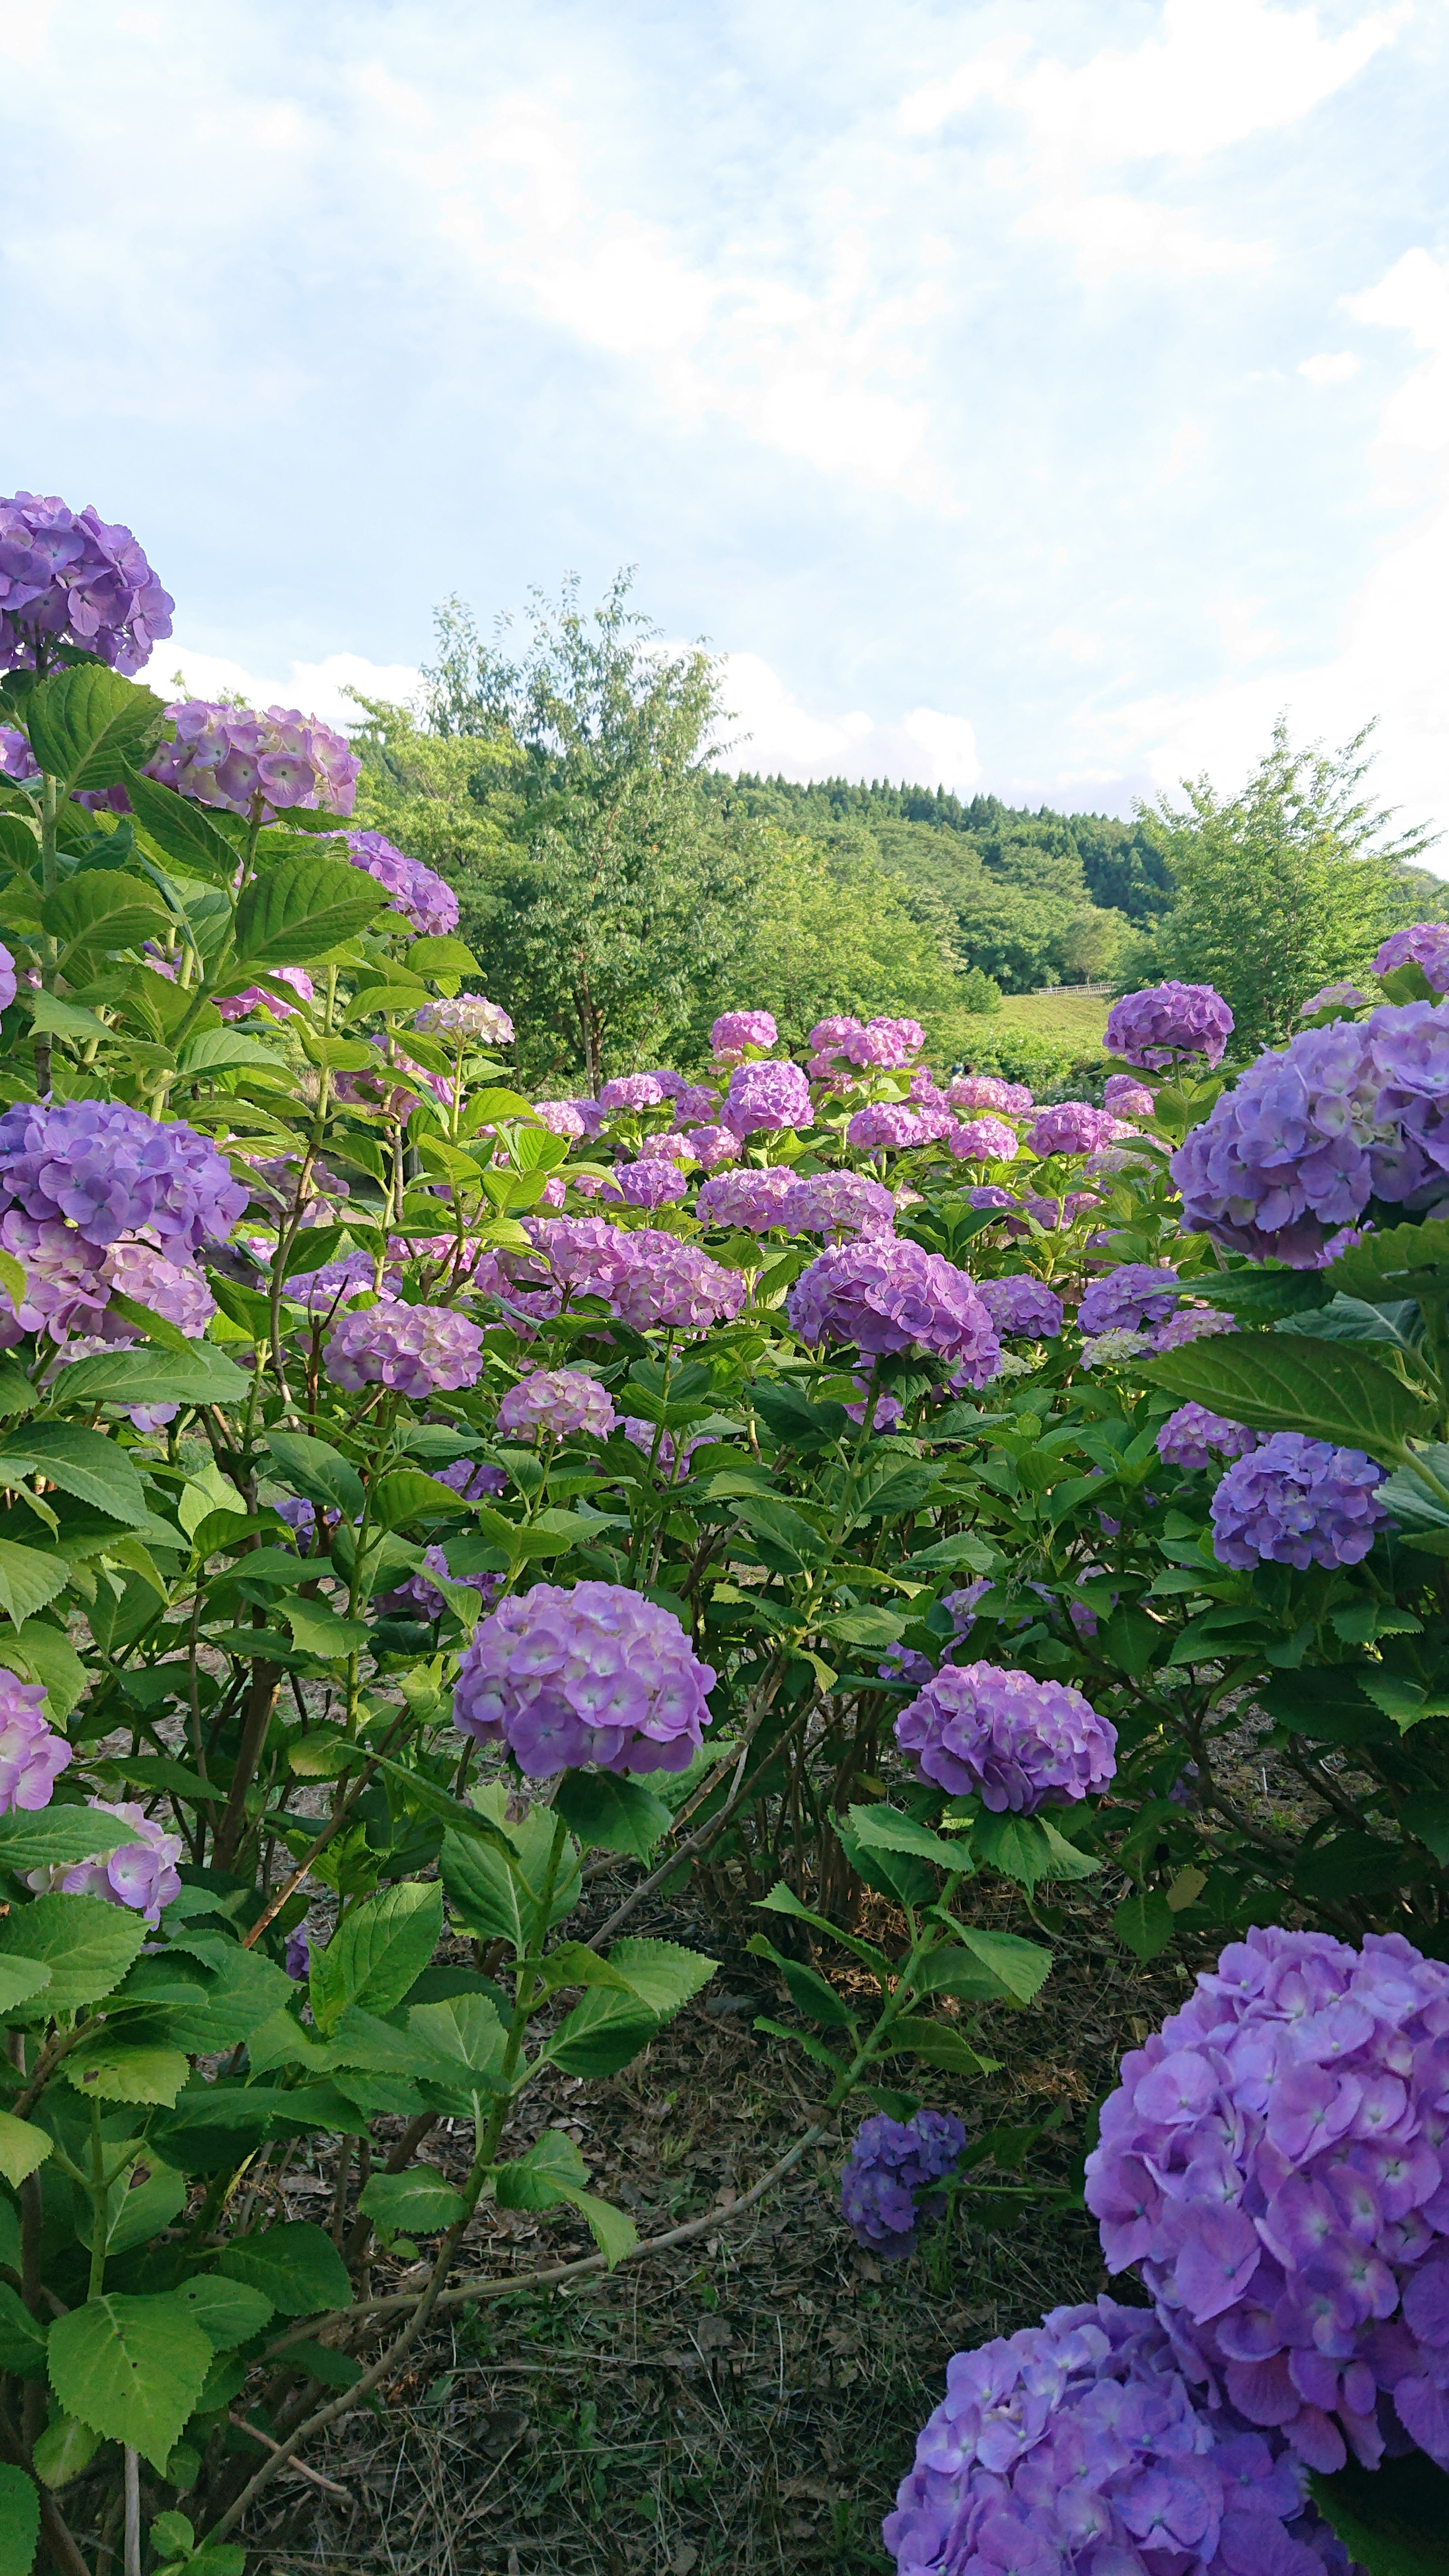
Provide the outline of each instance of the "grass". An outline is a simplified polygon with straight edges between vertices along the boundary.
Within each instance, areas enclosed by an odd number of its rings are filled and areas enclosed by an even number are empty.
[[[1005,996],[1000,1012],[982,1024],[988,1028],[1010,1026],[1084,1051],[1101,1044],[1110,1003],[1108,996],[1068,992],[1053,994]]]

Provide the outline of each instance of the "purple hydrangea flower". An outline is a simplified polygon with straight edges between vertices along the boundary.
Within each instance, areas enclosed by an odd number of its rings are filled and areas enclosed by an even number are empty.
[[[1109,1053],[1146,1069],[1161,1070],[1170,1067],[1179,1056],[1202,1054],[1210,1066],[1218,1065],[1235,1024],[1230,1006],[1211,986],[1187,984],[1169,980],[1118,1000],[1108,1016],[1104,1042]]]
[[[249,815],[257,798],[264,820],[295,807],[350,813],[361,763],[341,734],[296,710],[272,706],[262,712],[211,702],[187,700],[166,708],[175,729],[175,740],[162,745],[146,764],[147,774],[202,803]]]
[[[1215,2406],[1224,2402],[1253,2424],[1280,2429],[1299,2458],[1330,2474],[1352,2454],[1372,2468],[1397,2428],[1449,2469],[1449,1964],[1424,1958],[1398,1934],[1365,1936],[1360,1950],[1324,1933],[1256,1927],[1226,1949],[1183,2008],[1122,2062],[1119,2088],[1105,2103],[1085,2187],[1110,2270],[1139,2267],[1181,2367]]]
[[[600,1191],[603,1197],[638,1207],[652,1208],[681,1201],[687,1194],[688,1183],[685,1173],[671,1162],[660,1157],[644,1155],[640,1159],[615,1165],[612,1180]]]
[[[756,1132],[809,1128],[813,1117],[808,1080],[799,1066],[786,1059],[763,1059],[739,1064],[731,1073],[722,1122],[741,1137]]]
[[[969,1635],[975,1624],[975,1605],[991,1586],[991,1577],[979,1577],[967,1586],[944,1595],[940,1605],[952,1616],[952,1634],[935,1658],[903,1646],[893,1646],[876,1668],[881,1679],[906,1683],[918,1690],[933,1678],[941,1662]],[[858,1409],[847,1407],[853,1414]]]
[[[1105,1107],[1119,1119],[1133,1120],[1155,1116],[1155,1097],[1151,1090],[1128,1075],[1116,1073],[1109,1076],[1104,1087]]]
[[[230,1022],[242,1019],[254,1010],[262,1010],[277,1020],[285,1020],[295,1015],[295,1006],[259,986],[250,986],[240,993],[219,999],[215,1006],[223,1020]],[[314,999],[314,986],[309,976],[299,967],[285,965],[269,970],[275,979],[286,984],[305,1001]]]
[[[1185,1346],[1199,1339],[1239,1329],[1236,1319],[1224,1310],[1194,1304],[1181,1308],[1153,1333],[1153,1349],[1163,1352]]]
[[[422,1566],[408,1575],[402,1583],[377,1598],[376,1607],[386,1615],[415,1618],[429,1624],[441,1618],[448,1607],[445,1596],[429,1576],[460,1582],[480,1594],[480,1607],[490,1607],[501,1589],[502,1577],[490,1572],[452,1578],[443,1549],[434,1544],[425,1549]]]
[[[168,1258],[197,1251],[210,1238],[225,1236],[247,1205],[247,1192],[209,1142],[182,1121],[160,1123],[128,1107],[93,1099],[58,1104],[18,1105],[0,1115],[0,1209],[17,1208],[40,1223],[72,1227],[84,1243],[104,1247],[141,1230],[157,1237]]]
[[[18,987],[17,973],[13,956],[4,945],[0,943],[0,1011],[6,1009],[15,1000]]]
[[[865,1174],[846,1170],[833,1170],[794,1178],[784,1201],[783,1222],[790,1233],[886,1235],[894,1232],[896,1205],[892,1192],[881,1182]]]
[[[415,1014],[413,1025],[420,1032],[473,1039],[490,1046],[512,1044],[515,1036],[514,1026],[507,1012],[481,995],[463,994],[456,997],[430,1000]]]
[[[1081,1299],[1077,1319],[1080,1330],[1087,1336],[1122,1330],[1136,1332],[1165,1321],[1176,1306],[1179,1294],[1178,1274],[1172,1266],[1128,1263],[1091,1282]]]
[[[51,1730],[44,1714],[45,1686],[23,1682],[6,1669],[0,1668],[0,1816],[18,1810],[32,1812],[49,1806],[57,1776],[72,1760],[72,1749],[65,1739]]]
[[[867,1105],[853,1115],[846,1126],[846,1141],[852,1148],[866,1152],[879,1149],[902,1150],[924,1141],[920,1113],[903,1102],[880,1102]]]
[[[688,1472],[690,1458],[694,1450],[716,1436],[709,1433],[697,1433],[685,1436],[681,1451],[673,1433],[642,1418],[625,1416],[619,1426],[632,1445],[654,1460],[657,1471],[671,1481],[675,1480],[675,1461],[679,1459],[678,1475],[682,1476]]]
[[[1300,1005],[1295,1016],[1303,1020],[1324,1009],[1334,1008],[1355,1011],[1368,1007],[1368,997],[1351,981],[1339,980],[1325,985]]]
[[[1230,1460],[1244,1457],[1256,1448],[1259,1435],[1245,1426],[1229,1421],[1194,1402],[1188,1402],[1172,1413],[1158,1430],[1155,1445],[1164,1463],[1195,1471],[1207,1467],[1215,1455]]]
[[[719,1093],[711,1087],[700,1084],[685,1084],[672,1096],[671,1107],[675,1125],[680,1128],[710,1127],[716,1131],[721,1105]]]
[[[576,1106],[570,1101],[545,1100],[533,1103],[534,1114],[541,1124],[553,1134],[570,1142],[579,1141],[585,1134],[585,1123]]]
[[[386,1302],[346,1313],[339,1319],[323,1351],[323,1369],[334,1384],[355,1390],[370,1384],[386,1386],[418,1400],[438,1391],[472,1387],[482,1370],[483,1335],[477,1326],[447,1308]]]
[[[952,1128],[946,1140],[951,1155],[958,1160],[1005,1161],[1014,1158],[1020,1148],[1016,1132],[999,1118],[988,1115]]]
[[[680,1622],[664,1609],[622,1586],[587,1580],[567,1589],[545,1584],[506,1599],[483,1621],[461,1661],[454,1699],[454,1724],[481,1742],[506,1743],[524,1773],[535,1778],[588,1763],[616,1772],[686,1769],[700,1746],[716,1672],[696,1658]]]
[[[813,1055],[825,1057],[840,1054],[848,1040],[859,1036],[863,1030],[863,1023],[847,1014],[824,1018],[812,1027],[808,1034],[807,1042]]]
[[[321,1508],[320,1513],[321,1529],[319,1537],[319,1508],[309,1498],[288,1496],[277,1502],[274,1507],[293,1535],[297,1553],[304,1556],[326,1554],[330,1549],[333,1535],[340,1524],[340,1512]]]
[[[863,1352],[882,1355],[915,1348],[957,1361],[970,1384],[980,1386],[1000,1371],[1000,1347],[992,1321],[966,1274],[908,1239],[873,1237],[829,1248],[818,1255],[791,1289],[787,1303],[789,1323],[802,1341],[815,1346],[824,1341],[852,1342]]]
[[[1435,994],[1449,992],[1449,925],[1442,923],[1416,924],[1393,934],[1381,945],[1373,960],[1372,972],[1383,977],[1405,963],[1417,964]]]
[[[287,1935],[285,1947],[285,1973],[298,1982],[309,1975],[311,1961],[311,1940],[306,1924],[301,1924]]]
[[[974,1210],[1006,1211],[1018,1208],[1022,1203],[1015,1194],[999,1185],[977,1185],[968,1192],[968,1202]]]
[[[1045,1804],[1071,1804],[1105,1785],[1115,1774],[1116,1729],[1075,1688],[983,1662],[945,1666],[897,1718],[894,1732],[903,1749],[916,1753],[922,1773],[955,1796],[978,1791],[988,1809],[1032,1814]]]
[[[366,872],[394,898],[387,910],[404,918],[414,935],[447,936],[457,928],[459,913],[457,897],[450,885],[435,871],[406,855],[382,834],[371,830],[356,830],[341,836],[349,862]],[[336,811],[351,811],[351,795],[345,804],[338,802]]]
[[[130,529],[102,522],[92,504],[75,513],[59,498],[22,491],[0,501],[0,666],[36,668],[49,645],[65,641],[93,654],[112,668],[131,676],[145,664],[156,642],[170,636],[173,600],[161,586]]]
[[[171,1262],[145,1244],[124,1240],[112,1244],[105,1256],[100,1274],[107,1286],[177,1326],[189,1338],[200,1338],[218,1309],[203,1274],[191,1262]]]
[[[602,1218],[532,1217],[525,1222],[538,1260],[562,1292],[610,1299],[625,1273],[631,1237]]]
[[[841,2177],[840,2212],[862,2249],[892,2261],[915,2251],[921,2219],[938,2219],[946,2209],[946,2194],[934,2187],[954,2173],[965,2146],[965,2127],[951,2115],[922,2109],[905,2124],[880,2114],[865,2119],[857,2132]]]
[[[117,1819],[133,1829],[136,1838],[104,1855],[77,1864],[29,1873],[28,1882],[34,1889],[87,1894],[139,1912],[150,1927],[158,1926],[161,1912],[180,1892],[181,1882],[176,1865],[187,1848],[181,1835],[168,1833],[135,1802],[112,1804],[94,1798],[87,1803],[92,1812]]]
[[[506,1492],[508,1480],[502,1467],[464,1457],[432,1470],[438,1481],[447,1485],[465,1500],[477,1501]]]
[[[1087,1154],[1113,1141],[1118,1123],[1111,1114],[1085,1103],[1068,1101],[1043,1110],[1037,1116],[1028,1134],[1027,1143],[1032,1153],[1042,1158],[1058,1154]]]
[[[911,1056],[918,1053],[925,1043],[925,1033],[920,1024],[909,1018],[877,1017],[861,1028],[858,1024],[850,1025],[838,1043],[840,1052],[855,1066],[891,1070],[903,1068]]]
[[[694,1245],[656,1229],[641,1229],[621,1237],[620,1271],[607,1296],[618,1319],[641,1331],[653,1326],[682,1331],[700,1331],[717,1320],[733,1320],[745,1298],[745,1283],[741,1275],[714,1261]]]
[[[0,775],[21,783],[40,776],[40,770],[24,734],[10,727],[0,726]]]
[[[690,1144],[695,1161],[708,1173],[722,1164],[737,1160],[742,1150],[742,1139],[732,1130],[717,1124],[701,1124],[690,1129]]]
[[[950,1106],[980,1111],[989,1111],[1008,1116],[1026,1115],[1034,1106],[1029,1087],[1011,1083],[999,1077],[982,1074],[970,1074],[953,1078],[945,1095]]]
[[[1290,1432],[1279,1432],[1263,1440],[1229,1469],[1214,1493],[1211,1506],[1214,1552],[1219,1562],[1243,1569],[1268,1560],[1305,1569],[1311,1562],[1330,1567],[1361,1562],[1390,1517],[1374,1492],[1384,1477],[1384,1469],[1362,1453]]]
[[[656,1075],[648,1072],[614,1078],[604,1083],[599,1094],[599,1107],[606,1114],[622,1111],[636,1112],[661,1105],[667,1095]]]
[[[746,1229],[757,1234],[786,1223],[786,1212],[798,1185],[786,1165],[721,1173],[704,1181],[697,1194],[696,1211],[702,1223]]]
[[[599,1381],[580,1369],[563,1368],[555,1370],[538,1370],[520,1380],[504,1394],[498,1409],[497,1428],[505,1437],[533,1437],[544,1432],[558,1439],[580,1434],[599,1439],[607,1439],[617,1419],[613,1400]]]
[[[758,1010],[726,1013],[715,1020],[711,1029],[711,1045],[716,1060],[733,1065],[743,1061],[746,1048],[754,1047],[767,1051],[777,1044],[778,1032],[775,1020],[768,1011]]]
[[[671,1162],[690,1163],[697,1161],[691,1136],[682,1130],[670,1129],[656,1132],[643,1138],[639,1146],[639,1158],[646,1160],[658,1159]]]
[[[1186,2382],[1162,2325],[1149,2311],[1101,2297],[1094,2304],[1051,2310],[1040,2325],[952,2358],[945,2396],[925,2427],[882,2537],[903,2576],[1163,2576],[1350,2576],[1346,2552],[1308,2501],[1306,2474],[1273,2430],[1257,2430],[1227,2409],[1207,2412]]]
[[[1061,1300],[1038,1280],[1024,1273],[976,1283],[976,1291],[999,1335],[1037,1339],[1057,1338],[1063,1329],[1064,1312]]]

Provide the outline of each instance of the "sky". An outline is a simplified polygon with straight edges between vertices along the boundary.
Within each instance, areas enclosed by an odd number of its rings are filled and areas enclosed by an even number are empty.
[[[724,657],[732,768],[899,779],[1118,814],[1200,772],[1235,791],[1285,710],[1296,736],[1340,742],[1377,717],[1376,790],[1410,822],[1449,827],[1449,0],[1273,6],[1266,0],[695,0],[512,0],[204,0],[0,0],[0,488],[55,492],[133,527],[178,607],[147,677],[344,715],[346,686],[406,699],[429,652],[433,607],[456,593],[484,626],[576,572],[587,600],[633,564],[637,602],[671,639],[703,637]]]

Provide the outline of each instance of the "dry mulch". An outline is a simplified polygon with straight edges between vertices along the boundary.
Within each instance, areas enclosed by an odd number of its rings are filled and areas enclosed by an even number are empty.
[[[350,2501],[284,2476],[246,2527],[253,2568],[282,2576],[696,2576],[889,2569],[878,2532],[953,2352],[1036,2321],[1044,2308],[1106,2288],[1094,2226],[1080,2206],[965,2195],[952,2242],[938,2237],[910,2262],[884,2265],[858,2251],[837,2215],[838,2169],[859,2105],[772,2197],[686,2246],[562,2288],[446,2311],[375,2412],[358,2411],[307,2456]],[[569,2128],[601,2194],[627,2207],[644,2237],[700,2214],[750,2185],[810,2123],[829,2080],[799,2051],[753,2032],[756,2012],[794,2021],[774,1971],[704,1913],[696,1889],[642,1926],[721,1959],[713,1984],[621,2075],[587,2085],[550,2073],[527,2098],[509,2142],[520,2146],[546,2124]],[[985,2014],[980,2042],[1002,2068],[972,2085],[922,2069],[914,2080],[972,2131],[1063,2116],[1029,2159],[1027,2175],[1060,2188],[1084,2148],[1092,2105],[1113,2085],[1119,2056],[1185,1994],[1189,1968],[1171,1959],[1144,1970],[1111,1937],[1104,1898],[1073,1890],[1056,1937],[1057,1967],[1034,2008]],[[590,2248],[573,2214],[541,2219],[484,2205],[465,2250],[467,2271],[522,2275]],[[328,2220],[331,2180],[321,2170],[287,2183],[288,2214]],[[982,1898],[992,1921],[1033,1930],[1007,1889]],[[455,2144],[437,2132],[424,2151],[445,2168],[466,2165],[467,2132]],[[620,1892],[607,1876],[590,1888],[588,1912],[601,1922]]]

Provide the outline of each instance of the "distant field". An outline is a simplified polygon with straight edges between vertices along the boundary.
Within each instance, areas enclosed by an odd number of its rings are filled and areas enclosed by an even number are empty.
[[[1111,1000],[1106,997],[1067,993],[1007,996],[999,1012],[983,1025],[996,1030],[1008,1025],[1033,1034],[1083,1048],[1101,1044]]]

